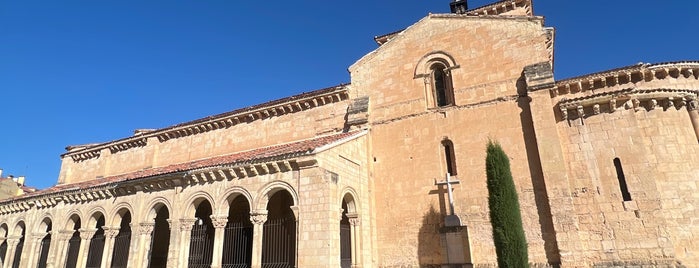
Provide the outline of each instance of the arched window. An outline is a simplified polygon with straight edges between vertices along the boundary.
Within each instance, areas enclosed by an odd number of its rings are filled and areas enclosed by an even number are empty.
[[[425,101],[427,108],[432,108],[450,106],[456,104],[454,92],[453,75],[454,71],[460,68],[454,57],[444,51],[432,51],[421,58],[415,66],[413,79],[419,79],[424,83],[425,97]]]
[[[452,176],[456,176],[457,172],[455,156],[453,142],[448,139],[444,139],[442,142],[442,146],[447,172],[448,173]]]
[[[451,78],[449,74],[449,71],[445,65],[440,62],[438,62],[431,65],[430,69],[432,84],[432,91],[434,95],[434,100],[435,106],[440,107],[444,106],[453,105],[454,103],[453,91],[452,87]]]

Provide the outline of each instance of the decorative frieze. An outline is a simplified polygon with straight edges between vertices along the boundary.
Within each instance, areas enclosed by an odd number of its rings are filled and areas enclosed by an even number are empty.
[[[574,110],[578,118],[584,118],[588,116],[601,114],[603,106],[608,107],[608,112],[612,113],[616,111],[618,100],[623,102],[623,108],[638,111],[642,109],[653,110],[659,107],[659,103],[665,103],[665,110],[669,109],[682,107],[686,102],[688,107],[695,104],[699,90],[683,89],[654,89],[648,90],[629,89],[617,90],[619,91],[608,92],[582,97],[571,99],[563,98],[558,104],[558,108],[561,113],[561,120],[571,120],[569,110]],[[592,110],[592,114],[585,114],[586,109]]]

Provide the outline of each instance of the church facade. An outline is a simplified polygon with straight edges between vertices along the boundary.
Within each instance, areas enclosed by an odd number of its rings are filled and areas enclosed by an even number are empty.
[[[317,90],[160,129],[135,131],[134,135],[109,142],[66,147],[57,186],[0,201],[0,257],[5,267],[497,267],[488,210],[488,194],[485,175],[485,146],[490,139],[499,142],[510,157],[532,267],[699,267],[699,117],[697,102],[699,91],[699,62],[639,64],[562,80],[553,79],[554,29],[544,26],[543,17],[533,15],[531,0],[507,0],[471,10],[455,5],[453,14],[431,14],[403,30],[374,38],[380,46],[350,66],[351,83]]]

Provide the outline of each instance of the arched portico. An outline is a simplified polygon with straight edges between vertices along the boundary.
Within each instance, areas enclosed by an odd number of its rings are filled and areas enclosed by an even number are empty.
[[[118,268],[127,267],[132,238],[131,224],[132,218],[130,206],[126,205],[121,205],[114,215],[111,225],[110,230],[107,230],[107,240],[105,252],[108,252],[112,254],[107,254],[107,259],[103,258],[105,263],[109,264],[113,268]]]
[[[37,258],[36,267],[43,268],[47,266],[49,259],[49,255],[51,247],[52,235],[52,230],[53,226],[51,218],[46,215],[40,223],[36,231],[38,241],[38,250],[38,254],[36,258],[30,258],[33,260]],[[37,250],[32,250],[32,254],[36,254]]]
[[[250,216],[251,204],[249,196],[246,191],[233,191],[226,195],[225,206],[228,211],[225,228],[222,257],[222,267],[250,267],[252,263],[253,233],[253,225],[250,220]]]
[[[350,188],[343,191],[341,203],[340,232],[340,260],[342,268],[357,267],[360,265],[359,254],[360,250],[360,237],[358,233],[359,218],[358,209],[358,205],[356,201],[356,193]]]
[[[147,214],[150,219],[140,223],[140,235],[139,248],[144,250],[139,251],[139,256],[138,260],[147,260],[147,263],[143,264],[146,267],[158,268],[162,267],[163,268],[167,267],[170,239],[170,231],[169,226],[170,210],[167,204],[161,200],[158,200],[150,209]],[[147,255],[143,256],[148,248],[147,243],[150,242],[150,250],[148,250]]]

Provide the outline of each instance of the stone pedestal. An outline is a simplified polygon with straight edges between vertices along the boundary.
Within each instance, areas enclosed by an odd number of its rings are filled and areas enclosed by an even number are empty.
[[[454,215],[445,216],[445,225],[441,230],[441,237],[446,249],[445,261],[441,267],[444,268],[457,268],[473,267],[471,260],[470,245],[467,226],[462,225],[458,216]]]

